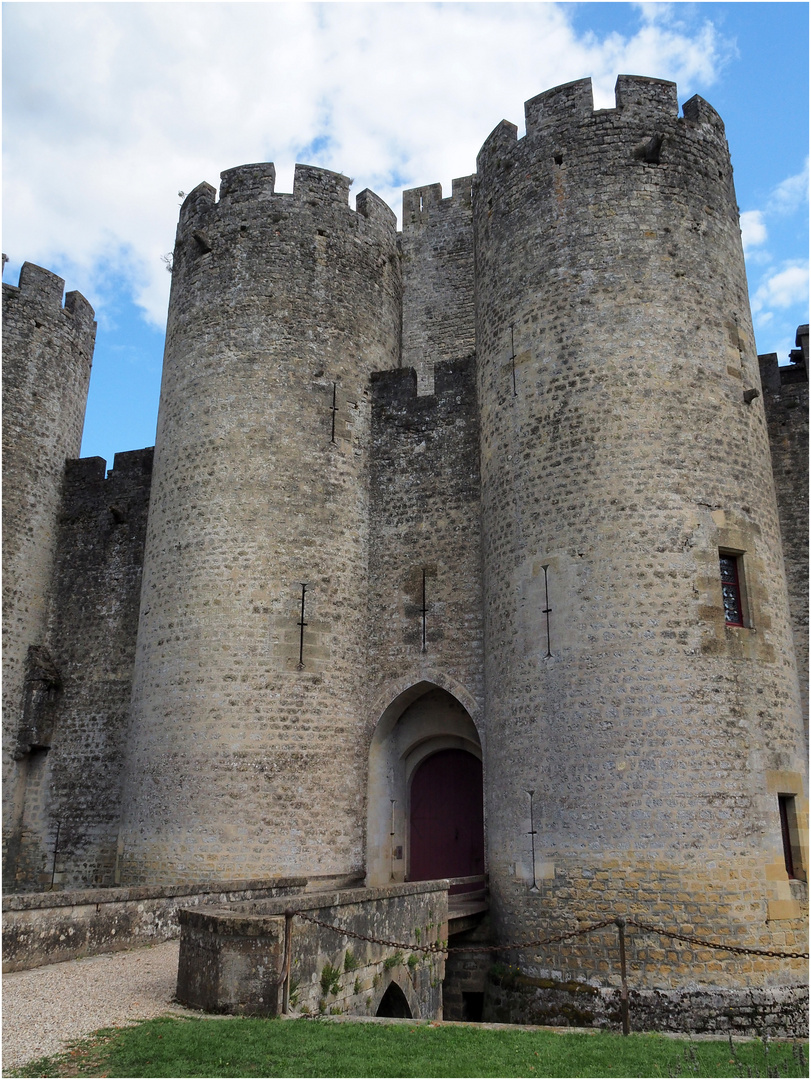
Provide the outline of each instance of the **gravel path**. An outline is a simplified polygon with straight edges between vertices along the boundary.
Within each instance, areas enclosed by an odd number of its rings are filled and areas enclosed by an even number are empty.
[[[135,1021],[165,1014],[198,1015],[172,1003],[176,985],[179,943],[175,940],[158,945],[49,965],[26,971],[5,974],[2,979],[3,1059],[4,1072],[37,1057],[54,1054],[65,1049],[67,1044],[102,1027],[125,1026]]]

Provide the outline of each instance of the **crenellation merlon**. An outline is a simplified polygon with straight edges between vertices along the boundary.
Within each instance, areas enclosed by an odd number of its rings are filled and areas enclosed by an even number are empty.
[[[441,182],[406,190],[403,193],[403,231],[429,222],[434,214],[445,212],[451,208],[472,209],[472,189],[476,174],[452,180],[452,195],[443,199]]]
[[[65,282],[61,277],[35,264],[25,262],[21,268],[18,287],[7,283],[3,284],[4,296],[10,298],[15,295],[27,303],[34,305],[45,314],[54,315],[58,312],[71,317],[77,329],[85,333],[95,334],[95,316],[94,309],[79,291],[71,291],[63,298]]]
[[[584,78],[561,85],[546,91],[525,102],[525,118],[527,135],[531,136],[552,123],[574,120],[592,115],[594,109],[591,78]],[[503,121],[493,134],[507,122]]]
[[[349,201],[350,178],[342,174],[321,168],[302,164],[296,164],[294,173],[293,192],[294,197],[313,199],[328,202],[336,202],[348,207]]]
[[[227,202],[231,203],[262,200],[273,196],[275,192],[276,171],[274,163],[254,163],[240,166],[223,171],[220,176],[220,203]]]
[[[36,298],[43,308],[61,309],[65,286],[65,280],[50,271],[26,261],[21,268],[19,280],[19,287],[20,295],[30,299]]]
[[[390,230],[392,235],[396,234],[396,215],[384,200],[370,189],[367,188],[357,194],[356,199],[356,212],[371,222],[374,222]]]
[[[723,120],[713,107],[699,95],[695,95],[683,104],[682,113],[685,120],[698,124],[708,124],[714,127],[723,135],[725,131]]]
[[[619,75],[615,85],[615,97],[617,110],[653,118],[659,116],[674,118],[679,114],[677,83],[643,76]]]
[[[206,182],[202,182],[193,189],[186,197],[182,205],[179,218],[179,229],[191,224],[195,224],[203,217],[211,211],[215,205],[217,192],[214,187]]]
[[[112,478],[131,477],[136,478],[142,476],[151,475],[154,457],[154,445],[146,448],[116,453],[114,457],[113,468],[108,473],[108,479]]]
[[[74,290],[65,295],[64,311],[72,315],[77,327],[87,332],[95,333],[95,314],[93,308],[84,296],[79,292]]]
[[[417,375],[414,368],[399,368],[371,374],[373,404],[378,407],[400,410],[418,409],[422,413],[436,406],[439,400],[450,395],[458,396],[461,386],[466,394],[469,390],[475,391],[474,375],[475,359],[472,355],[458,359],[439,361],[435,364],[434,394],[418,395]]]
[[[489,158],[498,159],[503,155],[508,155],[514,150],[518,140],[518,129],[516,125],[503,119],[493,130],[485,140],[477,156],[477,172],[481,174],[484,164]]]

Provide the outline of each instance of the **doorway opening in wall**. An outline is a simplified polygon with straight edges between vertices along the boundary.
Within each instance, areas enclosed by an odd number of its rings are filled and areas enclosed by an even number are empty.
[[[434,880],[438,878],[484,876],[484,826],[481,741],[470,713],[455,694],[427,680],[413,684],[394,698],[379,719],[370,747],[367,825],[367,885],[386,885],[393,882]]]
[[[484,874],[484,838],[482,764],[480,759],[465,750],[452,748],[440,750],[423,760],[412,775],[410,794],[409,844],[410,856],[409,880],[416,881],[479,875]]]

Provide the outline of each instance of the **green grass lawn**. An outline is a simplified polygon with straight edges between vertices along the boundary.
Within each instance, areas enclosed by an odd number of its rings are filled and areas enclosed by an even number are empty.
[[[63,1055],[40,1060],[7,1075],[30,1077],[434,1077],[658,1077],[808,1076],[807,1046],[757,1042],[739,1043],[674,1040],[655,1035],[580,1034],[407,1023],[386,1025],[305,1020],[213,1019],[161,1018],[129,1028],[104,1030]]]

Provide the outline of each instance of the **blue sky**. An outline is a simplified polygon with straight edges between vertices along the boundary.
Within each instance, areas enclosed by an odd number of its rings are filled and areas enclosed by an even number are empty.
[[[452,177],[470,174],[483,139],[503,117],[522,127],[524,100],[562,82],[591,75],[597,107],[613,106],[613,83],[621,72],[676,80],[680,102],[699,92],[723,115],[732,154],[758,349],[787,358],[797,324],[808,321],[808,4],[802,3],[395,3],[387,4],[182,3],[8,3],[3,5],[3,250],[11,257],[3,279],[15,284],[23,260],[51,268],[94,304],[99,325],[82,453],[104,456],[154,443],[169,278],[162,257],[172,250],[180,196],[203,180],[217,184],[220,171],[250,161],[275,160],[279,190],[290,190],[296,160],[335,169],[354,177],[353,193],[370,186],[400,215],[402,188],[440,181],[448,194]]]

